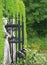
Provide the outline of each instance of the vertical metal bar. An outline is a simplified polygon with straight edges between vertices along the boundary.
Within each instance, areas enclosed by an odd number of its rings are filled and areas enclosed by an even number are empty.
[[[17,48],[18,43],[17,45],[18,41],[16,44],[16,64],[17,62],[17,56],[18,58],[17,54],[17,50],[18,46]],[[16,36],[18,39],[18,28],[17,26]],[[16,24],[18,24],[18,15],[17,13],[16,22],[17,20]],[[17,38],[16,42],[18,40]]]
[[[11,44],[9,42],[10,50],[10,57],[11,55]],[[10,41],[10,40],[9,39],[9,41]]]
[[[20,16],[17,14],[17,24],[18,24],[17,32],[16,32],[16,35],[17,35],[18,39],[16,41],[19,41],[16,43],[16,52],[18,47],[18,51],[20,51]],[[17,58],[18,58],[17,53],[16,53],[16,62],[17,62]],[[17,43],[19,43],[17,44]],[[17,34],[18,34],[18,35]]]
[[[18,19],[18,38],[19,50],[20,52],[20,21]]]
[[[13,42],[12,44],[12,64],[13,62]],[[12,28],[12,38],[13,36],[13,26]],[[12,22],[12,24],[13,24],[13,23]]]
[[[19,52],[20,50],[20,13],[18,16],[18,42]]]
[[[16,44],[16,64],[17,62],[17,42]]]
[[[17,62],[17,42],[16,44],[16,64]],[[15,23],[17,23],[16,20],[17,22],[17,18],[15,14]],[[15,33],[16,37],[17,39],[17,37],[17,27],[15,32],[16,34]],[[18,40],[16,39],[15,39],[16,41]]]

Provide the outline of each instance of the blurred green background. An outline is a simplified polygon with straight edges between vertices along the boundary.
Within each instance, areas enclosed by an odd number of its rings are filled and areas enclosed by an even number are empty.
[[[23,0],[25,4],[26,10],[26,14],[27,20],[26,18],[27,31],[28,45],[31,45],[29,44],[33,45],[31,44],[36,45],[37,44],[38,45],[40,49],[47,50],[47,0]]]

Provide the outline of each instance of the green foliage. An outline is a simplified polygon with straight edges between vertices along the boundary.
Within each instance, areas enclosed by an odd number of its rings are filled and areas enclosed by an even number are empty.
[[[0,0],[0,58],[0,62],[2,62],[3,56],[3,50],[2,52],[3,48],[3,40],[1,42],[1,39],[3,39],[3,34],[1,31],[3,29],[2,26],[3,22],[2,24],[2,0]]]
[[[45,20],[43,19],[47,18],[47,14],[46,16],[47,12],[47,6],[46,8],[47,4],[47,1],[45,0],[28,0],[30,1],[26,0],[28,1],[23,0],[25,1],[25,4],[27,8],[26,7],[27,15],[27,20],[31,22],[30,23],[38,22],[38,23],[42,21],[40,20]],[[29,18],[29,16],[30,16],[30,17]]]
[[[2,19],[2,0],[0,0],[0,22]]]
[[[27,33],[28,43],[33,44],[31,43],[38,44],[38,42],[41,48],[46,49],[47,49],[46,45],[47,47],[47,42],[44,42],[44,39],[47,39],[47,0],[23,0],[25,4],[26,8],[27,19],[25,20],[27,20],[26,25],[27,23]],[[37,40],[36,41],[36,39],[37,39]],[[39,40],[40,40],[41,41],[39,41]],[[42,44],[42,42],[43,42],[43,43]],[[45,45],[45,43],[46,43],[46,44]],[[42,46],[43,47],[41,47],[41,46]],[[44,48],[44,47],[45,47],[46,48]]]
[[[3,28],[3,24],[1,19],[0,24],[0,62],[1,64],[3,62],[3,58],[4,54],[3,56],[4,52],[4,37]]]
[[[44,54],[38,53],[38,50],[32,50],[28,48],[27,49],[27,53],[28,53],[26,61],[27,65],[47,65],[47,57],[45,55],[47,54]]]

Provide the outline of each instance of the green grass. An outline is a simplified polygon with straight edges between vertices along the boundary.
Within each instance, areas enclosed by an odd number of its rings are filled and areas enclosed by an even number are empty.
[[[38,46],[40,50],[47,50],[47,36],[43,38],[35,37],[28,39],[28,47],[29,47],[34,48],[35,46],[36,44],[37,48]],[[34,47],[33,47],[33,46],[34,46]]]

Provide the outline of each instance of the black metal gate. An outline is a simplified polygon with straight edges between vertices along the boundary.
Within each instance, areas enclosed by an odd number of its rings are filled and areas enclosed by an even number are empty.
[[[15,63],[13,62],[13,43],[15,43],[16,44],[16,64],[18,62],[18,60],[22,59],[22,65],[24,65],[24,59],[25,59],[26,53],[25,53],[25,49],[24,49],[24,22],[22,21],[22,24],[20,25],[20,20],[18,20],[18,24],[7,24],[5,27],[6,27],[6,29],[8,29],[8,32],[10,30],[10,27],[12,29],[12,35],[11,38],[9,38],[9,44],[10,44],[10,53],[12,53],[11,55],[11,60],[12,60],[11,64]],[[15,35],[15,37],[13,36],[13,31],[15,31],[16,32],[17,31],[18,34],[17,34],[17,36]],[[20,38],[20,33],[22,38]],[[11,49],[11,45],[12,45],[12,49]],[[20,32],[20,31],[22,31]],[[21,33],[21,32],[23,32]],[[20,61],[19,62],[20,63]]]

